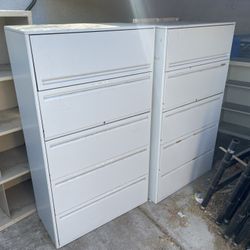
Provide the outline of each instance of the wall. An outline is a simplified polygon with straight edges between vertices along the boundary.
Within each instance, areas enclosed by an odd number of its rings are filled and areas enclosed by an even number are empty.
[[[249,16],[250,8],[250,0],[221,0],[217,1],[207,0],[38,0],[36,5],[33,10],[33,15],[34,23],[56,23],[79,22],[127,22],[131,21],[133,17],[156,17],[179,16],[182,20],[199,21],[203,21],[207,22],[214,21],[237,21],[237,33],[250,33],[250,20]],[[30,0],[0,0],[0,9],[23,9],[29,4]]]
[[[177,5],[171,3],[171,7],[167,5],[169,0],[38,0],[32,11],[33,13],[33,19],[34,23],[56,23],[79,22],[131,22],[134,17],[159,17],[170,16],[172,12],[176,9]],[[25,9],[32,0],[0,0],[0,9]]]
[[[33,15],[33,19],[34,23],[56,23],[79,22],[115,22],[119,20],[123,21],[127,19],[129,10],[127,8],[126,1],[106,0],[38,0],[32,11]],[[31,0],[0,0],[0,9],[25,9],[29,4]]]
[[[237,22],[236,29],[236,33],[250,33],[250,0],[184,0],[136,0],[129,2],[133,2],[132,6],[134,5],[138,7],[141,5],[146,5],[145,6],[142,12],[146,13],[146,16],[151,17],[161,17],[174,16],[186,21],[216,22],[228,22],[235,21]],[[139,16],[144,15],[138,11]]]
[[[222,21],[237,21],[236,29],[236,33],[250,33],[250,0],[219,0],[215,1],[211,0],[168,0],[168,2],[175,2],[176,5],[175,10],[176,10],[175,14],[179,16],[184,20],[199,21],[211,22]]]

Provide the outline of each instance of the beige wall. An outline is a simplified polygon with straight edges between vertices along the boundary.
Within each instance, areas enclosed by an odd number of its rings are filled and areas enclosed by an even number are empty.
[[[171,15],[172,9],[168,5],[168,0],[37,0],[37,3],[32,11],[34,23],[56,23],[79,22],[130,22],[135,17],[162,17]],[[0,9],[25,9],[32,0],[0,0]]]
[[[37,0],[37,3],[33,10],[34,23],[56,23],[79,22],[127,22],[131,21],[133,17],[156,17],[177,16],[184,20],[199,21],[237,21],[237,33],[250,33],[250,0],[164,0]],[[30,0],[0,0],[0,9],[23,9],[29,4]]]
[[[187,20],[195,21],[214,22],[235,21],[237,22],[236,29],[236,33],[250,33],[250,1],[248,0],[188,0],[168,0],[169,4],[175,2],[176,15],[180,16],[182,19]]]
[[[37,0],[37,3],[32,10],[34,23],[56,23],[79,22],[109,22],[128,21],[129,13],[130,12],[129,5],[129,1],[117,0]],[[0,0],[0,9],[25,9],[31,0]]]

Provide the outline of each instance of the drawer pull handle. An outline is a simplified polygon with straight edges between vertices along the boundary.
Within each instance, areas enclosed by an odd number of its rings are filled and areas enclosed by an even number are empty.
[[[130,84],[138,84],[138,82],[142,82],[143,81],[148,80],[152,77],[148,74],[143,76],[124,80],[119,80],[103,81],[93,84],[86,84],[83,86],[79,88],[75,86],[73,87],[76,88],[72,90],[68,90],[66,87],[57,93],[50,92],[50,90],[46,91],[42,98],[46,101],[57,99],[68,96],[77,95],[84,92],[90,91],[94,91],[105,88],[119,87],[123,85]],[[144,83],[142,84],[148,84],[148,82]]]
[[[202,68],[198,69],[196,68],[201,66],[189,67],[188,66],[188,71],[186,71],[178,73],[169,73],[168,79],[169,77],[169,79],[178,77],[191,74],[193,73],[197,73],[209,70],[215,69],[226,66],[226,63],[223,63],[218,65]]]
[[[180,140],[176,141],[176,143],[177,144],[183,141],[184,140]]]

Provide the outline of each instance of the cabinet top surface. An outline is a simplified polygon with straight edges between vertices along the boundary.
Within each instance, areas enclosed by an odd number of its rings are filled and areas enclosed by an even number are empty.
[[[10,26],[6,26],[5,29],[17,32],[28,34],[39,34],[56,33],[60,33],[89,32],[102,31],[123,30],[145,29],[154,29],[154,25],[149,25],[126,23],[77,23],[73,24],[57,24],[35,25],[24,25]]]
[[[99,31],[125,30],[144,29],[152,29],[156,27],[159,28],[177,29],[180,28],[203,27],[213,26],[236,25],[232,22],[222,23],[197,23],[174,21],[169,21],[171,22],[152,24],[148,24],[118,23],[86,23],[64,24],[57,24],[35,25],[28,25],[6,26],[5,28],[12,31],[17,32],[28,34],[38,34],[59,33],[90,32]]]
[[[219,23],[211,22],[210,23],[194,22],[176,21],[170,21],[166,22],[161,22],[155,23],[155,25],[157,28],[170,29],[176,29],[187,28],[204,27],[218,26],[235,25],[235,22],[223,22]],[[150,24],[153,25],[153,23]]]

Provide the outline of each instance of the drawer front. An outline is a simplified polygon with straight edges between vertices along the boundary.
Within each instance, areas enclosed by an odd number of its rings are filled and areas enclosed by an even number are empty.
[[[164,175],[180,167],[190,161],[209,151],[214,150],[216,139],[217,134],[218,124],[211,127],[196,133],[193,135],[174,144],[167,146],[163,145],[161,151],[160,174]]]
[[[56,214],[60,214],[70,209],[74,209],[75,207],[80,206],[90,200],[95,199],[100,199],[99,197],[111,192],[117,188],[125,185],[131,181],[135,180],[143,176],[148,175],[149,163],[149,151],[145,149],[140,152],[124,157],[109,164],[103,166],[95,170],[91,171],[79,176],[72,178],[67,181],[53,185],[53,194]]]
[[[102,83],[95,83],[88,87],[84,85],[39,92],[39,96],[45,136],[45,139],[48,140],[71,133],[73,133],[112,122],[118,120],[151,111],[152,82],[150,74],[143,75],[121,78]]]
[[[168,46],[166,55],[167,57],[166,70],[174,69],[174,67],[183,66],[184,64],[197,63],[204,61],[217,59],[220,58],[229,58],[232,42],[234,31],[234,25],[221,25],[223,26],[218,26],[198,27],[190,28],[170,29],[167,33],[167,42]]]
[[[228,62],[226,61],[224,62],[214,63],[203,66],[199,66],[173,72],[166,73],[165,89],[164,102],[164,109],[169,110],[190,103],[224,92],[225,85],[228,67]]]
[[[134,73],[148,72],[152,70],[152,64],[154,49],[154,29],[143,29],[141,30],[109,31],[110,32],[94,32],[62,34],[36,35],[32,35],[30,39],[33,53],[33,58],[36,74],[38,89],[42,90],[85,83],[127,75]]]
[[[188,105],[173,112],[166,112],[163,114],[162,137],[162,143],[170,142],[182,137],[202,128],[219,121],[222,101],[222,95],[211,98],[198,102],[194,104]]]
[[[158,198],[158,202],[166,198],[180,189],[191,182],[211,169],[213,157],[213,151],[211,151],[190,162],[186,164],[174,171],[161,177],[160,178],[159,183]]]
[[[89,131],[79,133],[54,140],[50,141],[46,143],[49,166],[50,176],[53,181],[61,181],[72,177],[101,166],[113,161],[131,152],[134,152],[138,150],[147,148],[150,142],[150,119],[149,115],[142,115],[144,116],[129,119],[124,122],[118,122],[114,124],[103,126],[101,128],[93,129]]]
[[[148,179],[145,177],[131,184],[124,188],[122,188],[100,200],[90,204],[75,212],[62,217],[58,217],[57,222],[59,238],[60,246],[63,246],[72,241],[95,229],[104,224],[121,215],[142,204],[147,201],[148,191]]]

